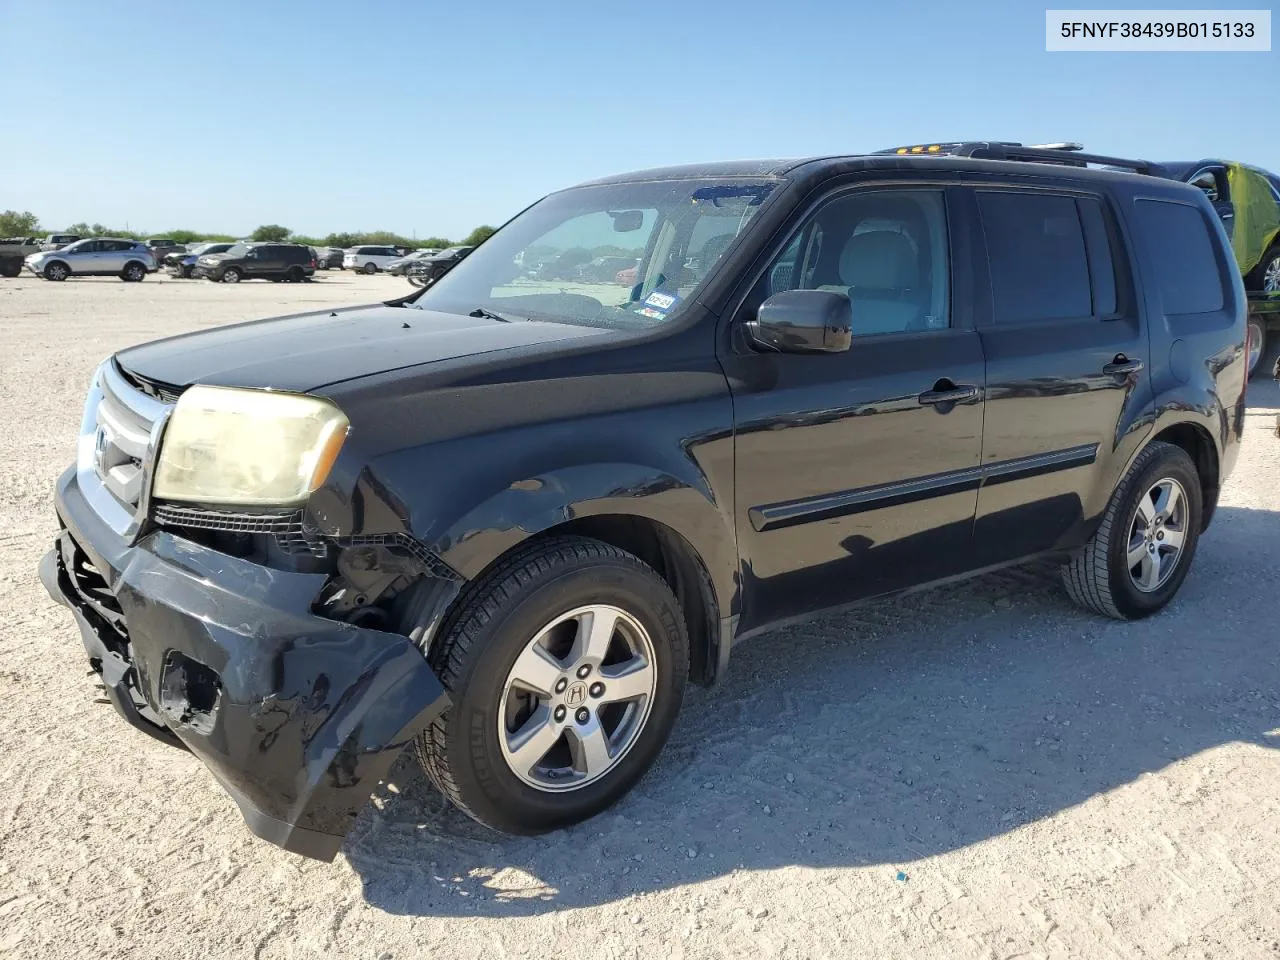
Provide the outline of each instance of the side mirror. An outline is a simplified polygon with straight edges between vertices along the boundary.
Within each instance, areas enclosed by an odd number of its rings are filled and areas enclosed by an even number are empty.
[[[793,353],[826,353],[847,351],[851,345],[852,307],[847,294],[816,290],[790,290],[774,294],[762,303],[755,318],[744,323],[744,330],[751,345],[760,351]]]

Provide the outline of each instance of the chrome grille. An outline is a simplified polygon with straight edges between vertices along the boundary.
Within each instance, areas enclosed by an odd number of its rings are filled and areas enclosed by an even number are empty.
[[[112,359],[99,367],[87,401],[81,431],[77,471],[80,487],[95,510],[118,534],[132,539],[144,518],[155,451],[171,406],[143,393],[127,380]]]
[[[94,471],[110,493],[120,502],[128,507],[136,507],[140,499],[143,474],[143,464],[147,457],[151,431],[154,424],[128,405],[126,401],[112,392],[108,386],[97,409],[94,448]]]

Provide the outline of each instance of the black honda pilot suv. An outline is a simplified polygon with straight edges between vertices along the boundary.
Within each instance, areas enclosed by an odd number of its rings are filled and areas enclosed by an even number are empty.
[[[1245,401],[1245,294],[1223,228],[1202,191],[1164,179],[1057,162],[1048,153],[1020,160],[938,156],[871,156],[684,166],[604,179],[552,194],[517,216],[436,283],[401,300],[222,327],[129,348],[101,364],[89,391],[77,461],[56,483],[60,532],[40,571],[50,593],[74,612],[90,661],[119,713],[138,729],[197,754],[237,802],[251,830],[286,849],[328,860],[401,749],[411,744],[434,784],[472,817],[501,830],[534,834],[594,816],[635,785],[669,736],[687,682],[708,684],[724,672],[735,644],[782,622],[890,592],[1037,557],[1060,558],[1068,593],[1093,613],[1133,620],[1161,610],[1181,587],[1239,449]],[[568,250],[632,257],[638,266],[609,279],[543,280],[523,265]]]

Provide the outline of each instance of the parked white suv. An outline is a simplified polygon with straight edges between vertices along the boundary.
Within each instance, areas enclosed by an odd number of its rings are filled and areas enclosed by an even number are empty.
[[[344,268],[357,270],[370,274],[386,269],[389,264],[400,256],[394,247],[382,245],[362,245],[350,249],[344,254],[343,264]]]
[[[107,238],[91,238],[77,241],[59,249],[39,252],[25,258],[25,265],[31,272],[48,280],[61,281],[71,276],[117,276],[126,281],[136,282],[144,279],[147,273],[156,271],[156,259],[144,243],[127,239]]]

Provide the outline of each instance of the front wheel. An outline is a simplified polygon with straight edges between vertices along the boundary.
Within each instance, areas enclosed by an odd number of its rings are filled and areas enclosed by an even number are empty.
[[[1194,463],[1184,449],[1158,440],[1142,451],[1112,496],[1102,522],[1092,538],[1062,569],[1064,585],[1073,600],[1087,609],[1116,619],[1131,620],[1147,617],[1163,608],[1175,595],[1188,574],[1201,529],[1203,505],[1200,479]]]
[[[47,280],[54,281],[64,281],[68,276],[70,272],[69,268],[63,263],[55,261],[47,265],[43,271],[43,275]]]
[[[239,269],[232,267],[228,267],[224,272],[221,278],[221,282],[232,284],[239,283],[242,278],[242,274]]]
[[[428,658],[452,696],[453,704],[417,741],[417,756],[433,783],[467,814],[490,827],[516,833],[539,833],[576,823],[598,814],[627,792],[648,768],[667,739],[679,709],[688,668],[688,643],[681,609],[666,582],[635,556],[600,541],[562,536],[523,548],[468,587]]]

